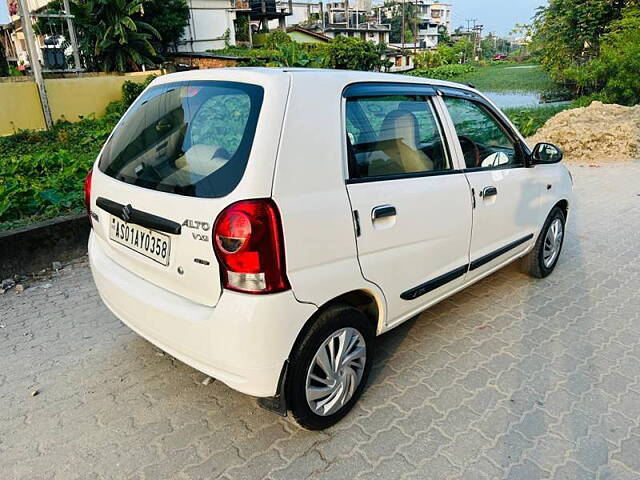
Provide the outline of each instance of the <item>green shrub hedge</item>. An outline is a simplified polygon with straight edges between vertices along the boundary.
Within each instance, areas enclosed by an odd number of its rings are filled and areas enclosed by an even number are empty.
[[[444,65],[432,68],[419,68],[407,73],[407,75],[444,80],[452,80],[459,76],[474,72],[476,68],[470,65],[462,64],[452,64],[450,65]]]
[[[0,231],[47,218],[80,212],[83,208],[83,182],[103,144],[123,113],[154,77],[150,76],[143,84],[127,81],[123,86],[123,100],[109,104],[102,118],[86,118],[78,122],[59,121],[48,131],[21,130],[12,135],[0,138]]]

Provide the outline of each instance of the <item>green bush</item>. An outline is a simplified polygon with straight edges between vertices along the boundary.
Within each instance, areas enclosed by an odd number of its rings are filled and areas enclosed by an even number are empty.
[[[125,81],[122,87],[122,101],[125,111],[135,100],[143,91],[158,75],[148,75],[144,81],[139,83],[135,82],[129,80]]]
[[[467,39],[462,39],[451,46],[444,44],[439,45],[435,50],[430,50],[416,53],[414,60],[415,67],[419,69],[441,67],[439,66],[456,64],[471,58],[473,50],[472,44]]]
[[[581,95],[601,94],[606,102],[629,105],[640,104],[640,5],[637,0],[550,0],[547,7],[539,9],[534,22],[533,46],[544,67],[556,81],[567,83]]]
[[[594,101],[599,101],[605,103],[612,103],[606,97],[601,94],[593,94],[591,95],[587,95],[579,97],[570,103],[571,108],[581,108],[590,106]]]
[[[278,29],[268,34],[264,43],[264,48],[271,50],[274,50],[281,46],[288,45],[292,43],[293,41],[286,32]]]
[[[544,106],[525,108],[518,108],[504,109],[504,112],[526,138],[535,134],[551,118],[557,114],[571,107],[569,104],[554,106]]]
[[[327,53],[326,64],[327,68],[370,71],[378,70],[384,65],[380,55],[386,50],[386,45],[382,44],[377,45],[373,43],[357,38],[340,35],[331,41],[327,46],[326,53]]]
[[[631,7],[624,10],[622,19],[612,23],[609,33],[604,36],[599,57],[591,62],[584,70],[584,75],[576,76],[579,85],[588,87],[593,84],[600,90],[603,98],[610,102],[626,105],[634,105],[640,103],[640,7]]]
[[[126,81],[123,87],[123,101],[113,102],[107,107],[105,115],[99,119],[87,118],[75,123],[59,121],[48,131],[21,130],[12,135],[0,138],[0,230],[39,220],[83,211],[83,180],[105,141],[126,108],[152,79],[148,78],[144,85]]]
[[[51,130],[41,132],[22,130],[13,135],[0,138],[0,211],[0,229],[6,227],[5,223],[27,218],[42,219],[81,211],[83,202],[83,182],[87,172],[104,142],[115,125],[120,115],[107,115],[100,119],[87,118],[75,123],[61,121],[56,123]]]
[[[452,65],[444,65],[433,68],[419,68],[407,73],[408,75],[443,80],[452,80],[459,76],[474,72],[476,68],[470,65],[454,64]]]

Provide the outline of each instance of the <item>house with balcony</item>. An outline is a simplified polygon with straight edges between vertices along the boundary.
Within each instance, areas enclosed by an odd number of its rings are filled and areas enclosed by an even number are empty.
[[[421,49],[433,49],[438,46],[440,34],[440,29],[444,28],[447,32],[451,32],[451,18],[452,8],[451,4],[444,3],[433,0],[418,0],[411,3],[413,7],[417,9],[418,29],[417,41],[413,44],[406,44],[405,47],[410,47],[414,46]],[[396,15],[401,15],[403,4],[398,1],[382,5],[373,7],[373,14],[378,17],[380,22],[389,20]],[[412,25],[408,24],[408,28],[412,28]]]
[[[29,64],[29,59],[27,46],[22,25],[22,21],[18,13],[18,5],[17,0],[8,0],[7,4],[9,16],[9,23],[0,27],[7,52],[7,59],[10,64],[16,66],[21,70]],[[30,12],[38,11],[47,5],[50,0],[27,0],[26,5]],[[45,48],[45,35],[36,35],[36,47],[41,61],[43,60],[42,55],[42,49]]]
[[[287,29],[288,28],[301,25],[304,26],[321,22],[324,8],[323,2],[310,2],[298,1],[278,0],[275,5],[278,11],[288,11],[291,13],[283,18]],[[279,20],[269,20],[269,29],[282,28]]]
[[[322,26],[323,33],[329,37],[334,38],[340,35],[358,38],[378,44],[382,43],[389,44],[390,25],[378,22],[371,9],[371,4],[361,0],[354,2],[353,6],[343,2],[334,2],[326,3]]]
[[[371,0],[357,0],[350,5],[343,2],[337,2],[323,3],[279,0],[275,3],[276,11],[291,12],[281,20],[270,20],[268,24],[270,30],[283,27],[283,22],[287,29],[297,26],[301,26],[308,31],[315,32],[331,39],[340,35],[359,38],[376,43],[389,43],[390,26],[386,24],[381,24],[372,13]],[[252,21],[256,22],[252,14]]]

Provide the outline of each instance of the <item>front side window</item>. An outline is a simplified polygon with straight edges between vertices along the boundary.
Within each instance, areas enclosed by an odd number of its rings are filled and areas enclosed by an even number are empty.
[[[523,165],[516,146],[516,141],[508,134],[504,128],[489,112],[486,108],[475,102],[459,98],[445,97],[444,100],[454,124],[464,157],[467,168],[488,168]]]
[[[349,99],[346,104],[347,133],[350,161],[350,173],[352,178],[370,178],[443,171],[452,169],[451,163],[444,146],[440,129],[429,98],[421,96],[382,96],[374,97]]]
[[[150,189],[198,197],[212,198],[224,196],[236,187],[243,175],[251,149],[263,96],[263,87],[233,82],[203,81],[164,84],[150,88],[137,100],[118,126],[106,145],[99,162],[100,170],[113,178]]]

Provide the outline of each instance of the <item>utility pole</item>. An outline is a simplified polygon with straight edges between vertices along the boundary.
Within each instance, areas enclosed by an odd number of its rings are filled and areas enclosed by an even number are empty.
[[[72,19],[70,7],[69,0],[63,0],[64,11],[66,16],[66,20],[69,33],[69,37],[73,52],[75,68],[77,71],[81,71],[82,69],[76,35]]]
[[[477,40],[478,46],[477,51],[478,61],[482,51],[482,47],[481,43],[482,39],[482,31],[484,27],[483,25],[477,25],[477,27],[476,27],[478,31],[477,36]]]
[[[31,22],[31,17],[26,0],[18,0],[19,14],[21,18],[22,28],[26,43],[31,67],[38,89],[46,127],[48,130],[53,124],[51,113],[49,105],[40,63],[38,57],[35,43],[35,39]]]
[[[471,32],[472,30],[470,25],[472,22],[475,30],[476,22],[479,20],[475,19],[466,19],[467,25],[467,32]]]
[[[402,15],[401,36],[401,40],[402,48],[404,51],[405,45],[405,0],[403,0],[402,3]]]
[[[415,15],[414,20],[414,24],[413,45],[413,53],[416,53],[418,50],[418,33],[420,32],[420,28],[418,26],[418,20],[420,16],[418,12],[418,0],[416,0],[415,7],[415,12],[412,13]]]

